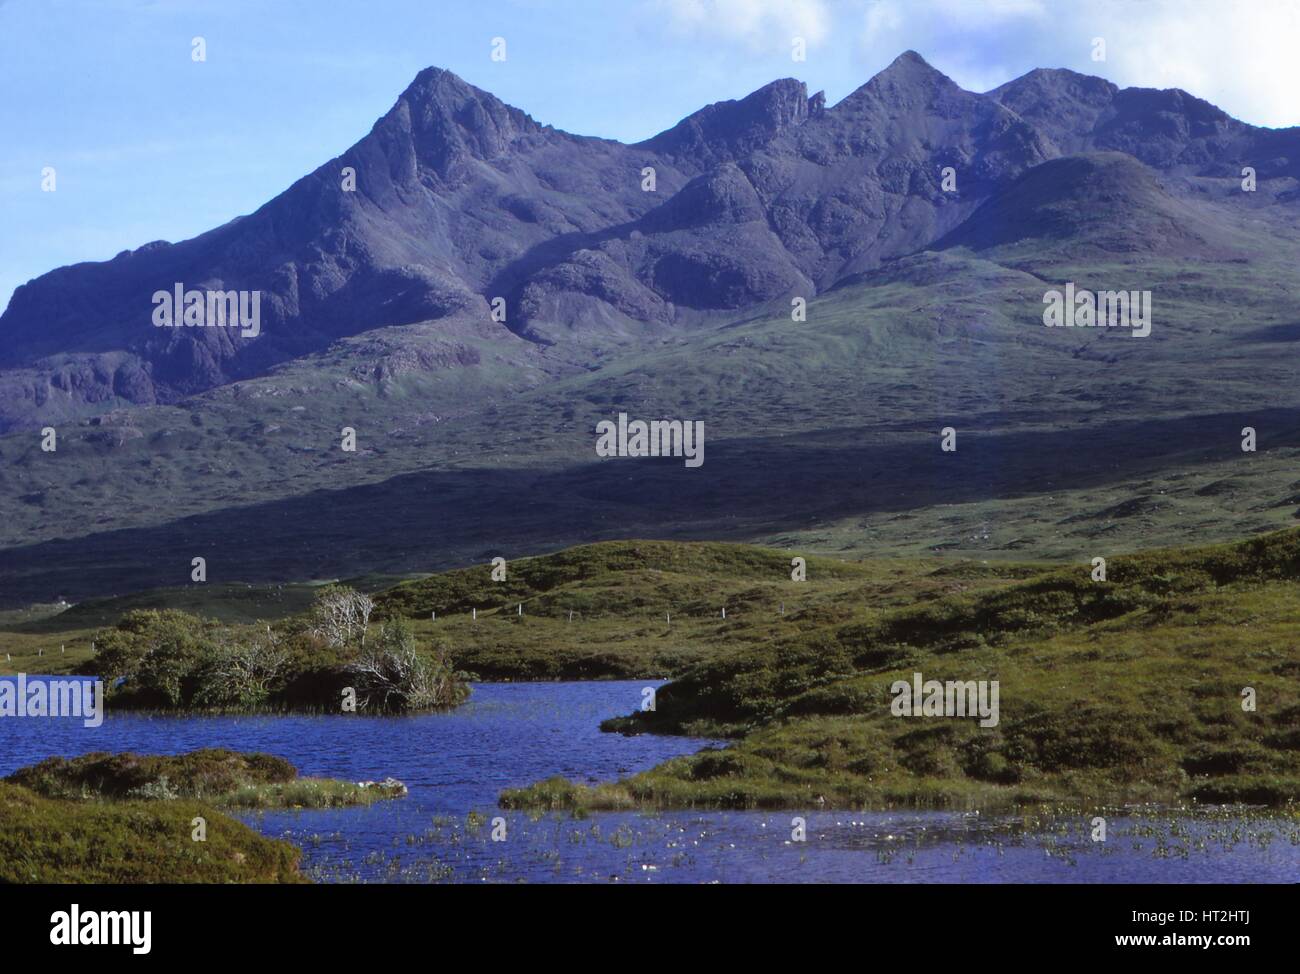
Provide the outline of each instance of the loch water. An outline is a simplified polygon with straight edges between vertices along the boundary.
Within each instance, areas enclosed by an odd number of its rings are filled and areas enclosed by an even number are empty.
[[[318,881],[415,882],[856,882],[877,883],[1300,882],[1300,821],[1282,816],[1209,812],[1192,816],[1147,810],[1108,817],[1106,842],[1093,842],[1089,821],[1043,820],[958,812],[692,811],[534,815],[497,809],[499,791],[556,775],[587,783],[614,780],[719,742],[647,735],[628,737],[599,731],[600,720],[637,709],[645,681],[475,684],[470,702],[448,713],[390,718],[347,716],[171,716],[110,712],[100,728],[87,728],[77,719],[25,719],[0,722],[0,776],[52,755],[72,756],[90,751],[178,753],[206,746],[267,752],[290,760],[302,774],[362,781],[396,777],[410,788],[407,797],[364,808],[240,813],[238,817],[268,836],[288,839],[304,849],[303,868]],[[795,817],[806,822],[806,841],[794,841]]]

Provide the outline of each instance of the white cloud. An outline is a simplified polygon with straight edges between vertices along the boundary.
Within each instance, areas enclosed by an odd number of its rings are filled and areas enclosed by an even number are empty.
[[[1136,26],[1125,31],[1122,43],[1110,46],[1109,56],[1126,83],[1150,87],[1180,87],[1209,100],[1233,114],[1258,124],[1282,126],[1300,124],[1300,63],[1293,48],[1300,35],[1300,5],[1291,0],[1255,0],[1243,5],[1173,3],[1165,0],[1144,10]],[[1109,30],[1123,30],[1116,15]]]
[[[830,15],[825,0],[659,0],[658,6],[664,9],[672,25],[682,31],[694,33],[705,31],[724,39],[740,41],[753,48],[788,48],[793,37],[803,37],[810,45],[823,41],[829,33]]]

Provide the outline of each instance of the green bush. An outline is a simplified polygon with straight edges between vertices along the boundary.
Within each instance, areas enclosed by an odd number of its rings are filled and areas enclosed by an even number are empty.
[[[309,616],[278,626],[227,626],[176,610],[141,610],[128,613],[115,627],[95,633],[97,654],[78,669],[81,673],[103,677],[108,687],[107,698],[111,705],[163,709],[200,708],[238,710],[306,708],[338,711],[341,689],[354,685],[364,709],[381,714],[455,706],[468,697],[468,676],[452,667],[444,647],[425,652],[418,648],[410,623],[401,618],[385,621],[366,643],[365,630],[350,630],[358,612],[369,615],[364,603],[353,600],[351,590],[333,585],[324,590]]]

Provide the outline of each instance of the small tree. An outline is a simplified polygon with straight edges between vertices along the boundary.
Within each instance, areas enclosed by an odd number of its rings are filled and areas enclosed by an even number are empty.
[[[334,647],[349,645],[355,642],[364,645],[370,617],[375,605],[371,598],[347,586],[329,585],[317,593],[312,606],[310,631]]]
[[[455,672],[441,653],[429,659],[417,651],[413,631],[406,619],[398,618],[383,622],[377,639],[347,668],[356,684],[359,707],[376,713],[397,713],[415,710],[428,710],[451,706],[462,701],[468,693],[463,674]]]

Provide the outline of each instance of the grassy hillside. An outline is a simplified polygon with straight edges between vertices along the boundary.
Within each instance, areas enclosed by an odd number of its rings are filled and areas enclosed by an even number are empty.
[[[870,608],[790,638],[744,644],[696,665],[658,693],[656,710],[609,722],[611,730],[698,733],[736,737],[734,745],[676,760],[621,782],[589,789],[558,780],[502,795],[506,806],[592,806],[846,807],[908,805],[988,806],[1029,801],[1065,801],[1095,804],[1148,800],[1280,804],[1300,800],[1300,530],[1229,545],[1159,552],[1111,560],[1106,582],[1092,582],[1087,566],[1049,571],[1014,583],[899,608]],[[973,719],[893,716],[891,685],[916,673],[938,680],[999,680],[1000,723],[987,729]],[[1256,710],[1243,710],[1243,689],[1254,689]]]
[[[455,665],[489,679],[628,678],[665,677],[733,648],[788,638],[859,615],[866,609],[924,602],[947,593],[999,585],[1036,570],[1028,566],[946,565],[901,559],[857,563],[817,557],[806,557],[806,581],[792,581],[792,553],[744,545],[698,542],[623,541],[582,546],[550,555],[507,562],[505,581],[492,581],[490,563],[407,582],[377,596],[377,612],[409,616],[420,634],[443,645]]]
[[[852,617],[866,607],[902,606],[956,592],[1003,584],[1043,569],[1031,565],[885,558],[861,563],[808,555],[804,583],[791,580],[793,552],[714,542],[618,541],[582,546],[543,556],[507,561],[505,581],[492,581],[490,557],[477,566],[406,581],[375,593],[377,622],[392,615],[409,619],[420,646],[441,648],[454,666],[487,679],[633,678],[669,676],[729,646],[794,636],[808,629]],[[243,599],[244,586],[226,592],[215,587],[147,592],[125,598],[91,602],[34,622],[15,612],[16,621],[0,625],[0,638],[14,658],[0,661],[0,672],[59,673],[93,669],[91,641],[103,631],[87,624],[113,625],[130,611],[180,608],[205,619],[228,620],[239,631],[253,631],[257,622],[240,629],[251,603],[260,606],[277,631],[295,632],[310,601],[296,593],[313,593],[320,587],[284,585],[283,598]]]

